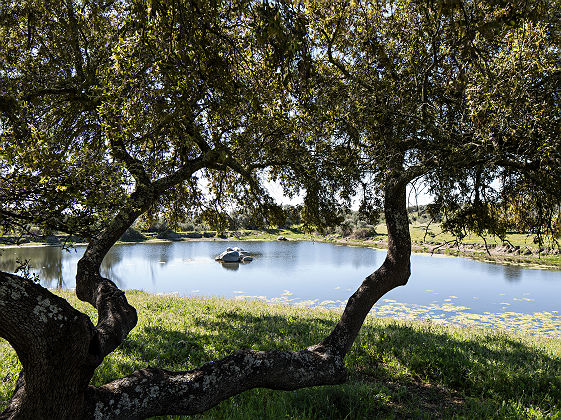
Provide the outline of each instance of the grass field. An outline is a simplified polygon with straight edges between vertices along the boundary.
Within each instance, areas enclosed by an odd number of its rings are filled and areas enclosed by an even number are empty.
[[[400,321],[370,316],[346,361],[349,372],[349,381],[342,386],[318,387],[288,392],[257,389],[232,398],[196,418],[221,419],[311,419],[434,418],[514,418],[561,419],[561,339],[527,335],[515,335],[493,330],[468,329],[425,322]],[[98,369],[93,380],[94,384],[101,384],[148,365],[176,370],[188,370],[243,348],[297,350],[317,342],[330,331],[338,317],[338,312],[267,304],[263,302],[157,296],[130,290],[126,295],[139,312],[139,324],[117,350],[110,355]],[[13,350],[5,341],[0,340],[0,410],[4,407],[9,397],[20,368]],[[66,291],[63,296],[79,309],[88,313],[95,320],[94,311]]]

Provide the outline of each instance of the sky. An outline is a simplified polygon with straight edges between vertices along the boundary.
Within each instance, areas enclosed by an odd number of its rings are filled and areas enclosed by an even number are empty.
[[[271,181],[265,181],[264,184],[272,197],[280,204],[297,205],[303,203],[303,196],[301,195],[291,199],[284,196],[282,188],[278,183]],[[425,191],[418,187],[417,188],[417,195],[415,198],[415,190],[409,185],[407,190],[408,202],[408,206],[423,205],[431,203],[433,201],[433,197]],[[354,210],[358,210],[359,204],[359,199],[355,199],[351,207]]]

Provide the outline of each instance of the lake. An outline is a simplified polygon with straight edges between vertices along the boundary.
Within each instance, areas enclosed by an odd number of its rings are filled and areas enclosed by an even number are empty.
[[[282,242],[190,241],[115,245],[104,259],[102,273],[123,289],[140,289],[153,293],[174,293],[184,296],[212,296],[243,299],[255,299],[304,306],[320,306],[328,308],[341,308],[367,275],[374,271],[383,261],[386,251],[313,242]],[[462,258],[413,254],[412,259],[412,274],[407,286],[396,288],[381,299],[372,311],[377,315],[479,326],[491,326],[509,330],[544,334],[561,337],[560,297],[561,293],[561,272],[485,263]],[[52,288],[74,288],[76,264],[86,248],[80,247],[68,252],[56,247],[2,248],[0,258],[0,269],[11,272],[17,267],[16,259],[28,259],[33,272],[39,275],[44,286]],[[254,255],[254,261],[248,264],[224,264],[214,261],[214,257],[229,247],[239,246]]]

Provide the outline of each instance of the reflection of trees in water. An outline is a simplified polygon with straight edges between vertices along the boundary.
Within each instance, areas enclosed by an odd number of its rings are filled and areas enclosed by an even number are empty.
[[[507,281],[510,282],[519,282],[521,279],[522,274],[522,270],[521,267],[516,266],[512,265],[505,265],[504,268],[504,275]]]
[[[171,243],[166,243],[162,244],[159,244],[157,250],[158,248],[159,254],[158,259],[152,259],[149,265],[151,284],[156,285],[158,278],[158,276],[155,269],[156,265],[154,263],[166,265],[170,260],[171,248],[173,244]]]
[[[168,244],[162,244],[159,248],[159,262],[164,264],[169,262],[170,258],[171,248],[172,243]]]
[[[102,262],[100,267],[100,271],[101,275],[109,279],[115,283],[119,288],[122,283],[122,279],[116,274],[115,268],[122,260],[123,256],[122,251],[119,247],[113,247],[106,255]]]
[[[59,289],[65,287],[62,274],[62,251],[60,247],[48,246],[44,247],[33,247],[11,248],[5,249],[0,259],[0,269],[9,272],[14,272],[20,265],[17,260],[21,261],[28,260],[31,271],[37,274],[41,280],[41,284],[46,287]]]

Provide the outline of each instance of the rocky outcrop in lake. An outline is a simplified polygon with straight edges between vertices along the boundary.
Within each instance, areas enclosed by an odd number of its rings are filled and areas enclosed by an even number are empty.
[[[238,247],[233,248],[228,248],[222,253],[215,258],[216,261],[228,263],[248,263],[253,261],[253,257],[246,251]]]

